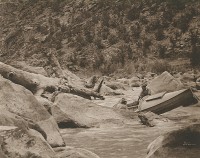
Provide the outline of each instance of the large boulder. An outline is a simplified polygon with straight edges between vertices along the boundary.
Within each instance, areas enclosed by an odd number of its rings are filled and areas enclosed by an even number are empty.
[[[48,143],[52,146],[63,146],[64,142],[59,132],[57,124],[53,117],[49,114],[45,108],[40,104],[39,103],[31,92],[23,87],[19,85],[15,84],[8,80],[0,76],[0,96],[1,104],[0,109],[1,113],[8,112],[12,113],[21,117],[25,120],[30,120],[36,123],[40,126],[42,130],[44,130],[47,135],[47,139]]]
[[[170,132],[164,135],[159,137],[151,143],[148,147],[148,154],[147,158],[193,158],[197,158],[200,153],[200,124],[194,124],[187,127],[177,130]]]
[[[166,71],[164,72],[160,75],[152,80],[148,85],[148,88],[151,90],[151,94],[155,94],[166,91],[166,92],[170,92],[179,90],[183,88],[183,84],[178,79],[174,78],[171,74]]]
[[[124,98],[121,99],[117,102],[118,103],[114,105],[113,108],[118,109],[127,109],[127,105],[125,104],[127,104],[127,100]]]
[[[133,76],[133,77],[129,79],[129,85],[139,83],[140,82],[140,78]]]
[[[51,114],[52,114],[51,107],[52,109],[53,104],[54,103],[49,100],[43,97],[39,96],[35,96],[35,97],[40,104],[44,107],[45,107],[46,110]]]
[[[61,111],[62,111],[62,115],[67,117],[67,119],[73,120],[73,125],[76,125],[80,127],[95,127],[107,122],[112,123],[114,122],[114,124],[123,122],[124,118],[119,114],[112,109],[110,108],[100,106],[88,100],[81,97],[70,94],[60,93],[55,99],[54,105]],[[54,113],[54,110],[52,110],[53,115],[56,120],[59,120],[59,123],[62,123],[61,117],[60,117],[59,113]],[[66,118],[64,116],[63,118],[63,122],[65,122]]]
[[[111,82],[107,82],[105,83],[106,85],[107,86],[114,90],[121,89],[125,90],[126,89],[124,84],[119,82],[109,81]]]
[[[54,151],[38,132],[31,130],[23,129],[18,127],[12,126],[0,126],[0,157],[3,158],[18,158],[16,157],[25,158],[29,158],[33,157],[38,158],[55,158],[56,156]]]
[[[68,70],[64,69],[66,70],[63,70],[64,75],[66,76],[69,84],[72,85],[76,85],[78,87],[84,87],[84,80],[83,80],[73,73]]]
[[[98,79],[97,76],[94,75],[92,76],[86,81],[85,86],[87,88],[94,88],[95,84],[96,83]]]
[[[123,95],[122,91],[118,89],[119,90],[114,90],[106,85],[104,83],[101,88],[99,93],[103,95],[107,95],[105,96],[112,95],[110,96],[119,95]]]
[[[84,127],[86,126],[82,126],[77,122],[76,122],[69,117],[71,116],[69,116],[56,105],[52,106],[52,113],[54,117],[55,118],[57,123],[60,129],[61,128],[73,128]]]
[[[196,82],[196,86],[199,91],[200,89],[200,77],[198,78],[197,78]]]
[[[89,151],[85,149],[79,148],[69,147],[68,146],[64,147],[54,148],[54,150],[57,154],[55,155],[59,158],[67,158],[65,157],[70,158],[98,158],[100,157],[90,151]]]
[[[27,122],[21,117],[15,114],[8,111],[0,111],[0,126],[14,126],[26,129],[28,129],[29,125],[28,126],[28,122]]]
[[[124,84],[129,85],[129,81],[130,83],[129,79],[123,78],[119,79],[116,79],[118,80],[116,81]]]
[[[14,126],[19,127],[25,129],[33,129],[40,133],[45,139],[47,139],[47,135],[44,131],[38,124],[31,120],[26,120],[28,119],[24,120],[21,116],[15,114],[8,111],[1,111],[0,114],[0,126]]]

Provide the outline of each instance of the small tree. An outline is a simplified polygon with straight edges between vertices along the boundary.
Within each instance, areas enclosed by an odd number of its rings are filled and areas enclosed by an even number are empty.
[[[191,41],[192,49],[190,61],[192,66],[199,66],[200,64],[200,48],[199,48],[200,46],[198,44],[198,37],[197,33],[198,35],[197,30],[194,34],[194,32],[191,32]]]

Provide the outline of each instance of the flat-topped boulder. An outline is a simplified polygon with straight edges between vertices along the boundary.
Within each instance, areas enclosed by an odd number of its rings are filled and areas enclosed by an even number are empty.
[[[28,122],[32,121],[38,124],[41,128],[46,134],[48,143],[52,146],[63,146],[64,142],[59,132],[57,124],[53,117],[49,114],[45,108],[40,104],[39,103],[31,92],[25,88],[19,85],[15,84],[8,80],[0,76],[0,97],[1,103],[0,110],[2,113],[7,112],[9,112],[21,117]]]
[[[75,95],[69,94],[60,93],[55,99],[54,106],[61,112],[59,113],[54,112],[54,107],[52,108],[52,112],[54,117],[59,123],[66,122],[66,126],[67,128],[69,124],[67,124],[66,120],[72,121],[73,119],[73,125],[75,125],[79,127],[91,127],[98,126],[99,124],[107,122],[109,119],[109,123],[110,123],[114,122],[115,124],[118,122],[122,122],[124,119],[120,114],[116,112],[111,108],[103,107],[92,102],[91,101]],[[61,118],[60,113],[62,114],[63,118]]]

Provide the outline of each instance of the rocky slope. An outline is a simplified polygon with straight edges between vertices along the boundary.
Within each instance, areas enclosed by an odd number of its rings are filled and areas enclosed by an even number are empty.
[[[179,58],[190,59],[193,65],[198,65],[200,56],[198,49],[200,42],[199,38],[200,32],[199,27],[200,23],[200,4],[198,0],[194,0],[190,1],[186,0],[166,0],[162,1],[158,0],[143,1],[139,0],[126,0],[122,1],[112,0],[108,1],[104,0],[97,0],[93,1],[85,0],[74,0],[70,1],[66,0],[45,0],[41,1],[37,0],[28,0],[8,1],[0,0],[0,27],[1,43],[0,60],[11,64],[14,60],[25,61],[31,65],[44,67],[48,70],[48,74],[52,74],[52,64],[48,57],[49,52],[53,52],[63,68],[68,68],[73,71],[85,69],[84,68],[109,74],[119,69],[124,68],[127,73],[144,70],[161,72],[166,69],[171,70],[175,70],[179,68],[170,67],[168,61]],[[189,63],[186,61],[184,67],[188,67]]]

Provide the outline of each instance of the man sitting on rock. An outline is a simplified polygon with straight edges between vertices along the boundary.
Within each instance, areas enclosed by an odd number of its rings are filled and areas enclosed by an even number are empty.
[[[151,95],[151,93],[149,89],[147,88],[147,84],[145,83],[143,84],[142,84],[141,88],[142,86],[142,92],[141,92],[139,97],[138,100],[139,101],[146,96]]]

